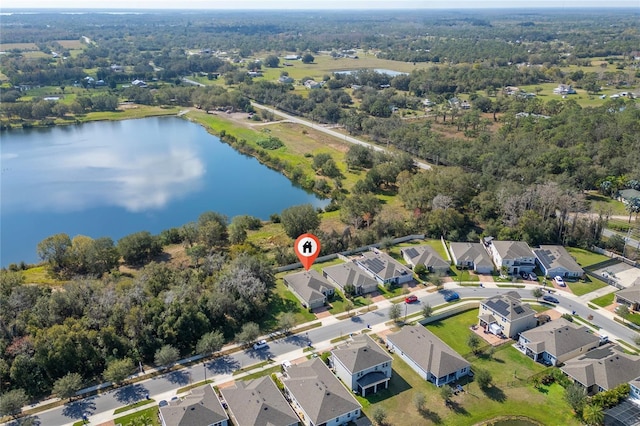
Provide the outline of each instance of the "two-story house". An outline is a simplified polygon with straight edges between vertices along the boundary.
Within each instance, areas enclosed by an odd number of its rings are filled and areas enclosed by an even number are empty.
[[[485,329],[485,331],[498,335],[502,334],[507,337],[512,338],[525,331],[536,327],[537,323],[534,310],[526,303],[522,303],[517,292],[510,291],[504,294],[490,297],[480,302],[479,313],[479,325]]]
[[[484,239],[484,244],[494,263],[499,272],[505,270],[510,275],[516,275],[522,272],[533,272],[536,266],[536,258],[533,252],[526,242],[516,241],[497,241],[489,237]]]
[[[368,394],[375,393],[380,389],[386,389],[392,374],[392,357],[366,334],[353,336],[351,341],[332,350],[330,359],[336,375],[350,388],[364,397]]]

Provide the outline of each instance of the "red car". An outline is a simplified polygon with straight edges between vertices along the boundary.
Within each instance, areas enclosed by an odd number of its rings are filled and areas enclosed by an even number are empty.
[[[410,295],[405,298],[405,303],[413,303],[418,301],[418,300],[417,296],[413,295]]]

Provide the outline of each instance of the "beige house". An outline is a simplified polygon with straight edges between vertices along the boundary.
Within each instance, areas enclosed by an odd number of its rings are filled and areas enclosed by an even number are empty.
[[[401,253],[405,261],[414,268],[420,264],[424,265],[429,272],[445,273],[450,270],[450,262],[444,259],[438,254],[434,248],[428,245],[421,245],[421,246],[401,248]]]
[[[517,292],[510,291],[502,295],[497,295],[480,302],[479,315],[479,325],[485,329],[485,331],[498,335],[503,335],[509,338],[512,338],[525,331],[536,327],[537,323],[534,310],[526,303],[522,303]]]
[[[630,310],[636,311],[640,311],[640,277],[634,281],[634,282],[630,287],[623,289],[619,291],[615,294],[615,299],[616,303],[623,304],[628,306]]]
[[[305,308],[312,309],[324,306],[330,300],[334,294],[335,290],[334,286],[315,270],[311,269],[312,270],[289,274],[284,277],[284,282],[294,294],[302,303]]]
[[[378,289],[378,282],[354,263],[353,261],[348,262],[323,268],[323,276],[336,285],[344,292],[344,287],[347,285],[353,285],[357,295],[365,294],[373,292]]]
[[[522,332],[519,338],[517,348],[535,361],[548,365],[556,366],[570,359],[583,354],[592,349],[597,348],[600,342],[600,338],[591,333],[585,326],[580,326],[568,321],[562,317],[533,329]]]
[[[492,261],[484,247],[481,243],[457,242],[450,242],[450,251],[454,265],[459,269],[469,269],[480,274],[490,274],[494,271],[494,266]]]

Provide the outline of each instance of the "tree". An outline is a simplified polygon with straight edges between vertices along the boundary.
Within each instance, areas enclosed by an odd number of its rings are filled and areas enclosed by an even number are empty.
[[[380,426],[380,425],[384,425],[387,417],[387,413],[384,407],[377,405],[372,412],[372,418],[375,423],[376,424]]]
[[[205,334],[201,337],[196,346],[196,352],[200,354],[205,355],[211,354],[220,350],[224,343],[224,335],[219,331],[216,330]]]
[[[348,315],[350,315],[350,311],[354,309],[355,306],[352,300],[348,299],[345,302],[345,311],[346,311]]]
[[[70,237],[64,233],[60,233],[43,239],[37,246],[37,252],[39,257],[48,264],[54,274],[60,273],[63,269],[67,267],[69,263],[69,253],[72,245]]]
[[[401,304],[397,303],[396,304],[392,304],[389,311],[389,318],[395,322],[399,322],[400,318],[401,318],[402,314]]]
[[[431,305],[428,303],[423,303],[422,306],[422,313],[425,318],[426,318],[430,317],[433,313],[433,309]]]
[[[320,218],[317,211],[313,207],[311,204],[305,204],[303,205],[293,206],[286,209],[281,213],[281,222],[286,233],[289,237],[294,239],[296,239],[299,235],[316,230],[320,224]]]
[[[308,64],[313,63],[315,59],[314,56],[309,53],[305,53],[302,57],[301,60],[304,64]]]
[[[134,364],[132,359],[128,358],[125,358],[120,360],[115,360],[109,363],[107,367],[103,372],[103,376],[105,380],[116,384],[123,382],[134,370]]]
[[[475,375],[475,379],[481,389],[486,389],[490,386],[492,382],[492,378],[491,374],[488,370],[482,369],[478,369]]]
[[[537,300],[541,297],[543,296],[543,292],[541,288],[537,287],[533,290],[532,289],[532,294],[536,299]]]
[[[164,366],[169,367],[175,363],[179,358],[180,355],[178,349],[170,345],[165,345],[158,349],[155,353],[154,357],[154,361],[155,365],[160,366]]]
[[[295,324],[295,317],[293,313],[289,312],[286,312],[282,314],[278,320],[278,327],[284,334],[288,334]]]
[[[480,345],[480,339],[478,335],[474,333],[470,333],[467,338],[466,344],[467,342],[467,344],[474,354],[476,354]]]
[[[622,321],[626,321],[630,315],[631,314],[628,306],[624,304],[620,304],[616,309],[616,313],[624,320]]]
[[[59,398],[64,399],[73,397],[82,386],[82,378],[80,374],[76,373],[69,373],[54,382],[53,389],[53,393],[59,396]]]
[[[413,399],[413,403],[416,409],[420,412],[421,412],[425,409],[426,401],[426,396],[421,392],[417,392],[416,394],[415,392]]]
[[[586,391],[584,387],[576,383],[573,383],[565,388],[564,398],[566,402],[570,405],[573,410],[577,413],[581,411],[585,403],[587,396]]]
[[[454,393],[453,390],[450,386],[445,384],[441,387],[439,391],[440,395],[447,406],[449,404],[450,400]]]
[[[88,272],[100,276],[114,268],[118,265],[120,255],[112,239],[108,237],[101,237],[92,241],[91,245],[87,248],[86,257]]]
[[[427,270],[426,266],[422,263],[415,265],[413,269],[414,273],[419,277],[423,277],[427,272]]]
[[[240,332],[236,334],[235,340],[242,345],[248,345],[255,341],[260,334],[260,330],[258,324],[251,322],[246,322],[242,327]]]
[[[280,60],[279,59],[276,55],[270,55],[265,58],[264,63],[267,67],[273,68],[277,68],[279,65]]]
[[[592,404],[587,404],[583,410],[582,417],[586,424],[590,426],[601,426],[604,422],[604,413],[603,409],[600,405]]]
[[[247,238],[247,233],[245,227],[237,223],[233,223],[228,227],[229,237],[229,242],[232,244],[241,244],[245,242]]]
[[[142,231],[122,237],[118,242],[117,245],[118,250],[126,263],[130,265],[139,265],[149,261],[162,252],[162,249],[157,238],[153,236],[147,231]]]
[[[27,404],[28,400],[27,396],[24,390],[20,389],[16,389],[8,392],[0,396],[0,415],[15,415],[21,412],[21,408]]]

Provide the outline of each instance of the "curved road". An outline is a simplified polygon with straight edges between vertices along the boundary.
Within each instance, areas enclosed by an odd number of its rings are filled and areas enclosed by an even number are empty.
[[[367,147],[379,152],[388,152],[388,150],[384,148],[332,130],[319,125],[315,123],[283,112],[274,108],[263,105],[252,101],[251,103],[253,107],[265,110],[285,118],[286,120],[318,130],[334,137],[350,143]],[[420,161],[414,159],[414,163],[420,168],[425,170],[429,170],[433,167],[427,163]]]
[[[315,344],[351,333],[359,332],[368,325],[375,326],[389,321],[389,307],[387,306],[352,318],[339,321],[309,331],[270,342],[267,349],[256,351],[251,349],[229,355],[204,364],[199,364],[98,395],[84,399],[34,415],[44,425],[60,425],[71,424],[81,418],[83,413],[87,413],[91,416],[103,413],[110,415],[114,409],[127,405],[145,398],[147,394],[156,400],[165,399],[175,394],[178,388],[216,376],[217,379],[223,379],[237,369],[251,365],[274,357],[298,357],[300,349],[306,347],[309,342]],[[600,327],[610,335],[632,342],[637,333],[628,328],[617,323],[582,304],[577,298],[564,296],[557,291],[555,295],[560,301],[559,307],[575,312],[584,318],[593,315],[591,323]],[[516,291],[523,298],[532,298],[530,289],[473,287],[454,288],[461,298],[484,298],[510,291]],[[428,293],[419,297],[419,301],[435,306],[445,303],[441,292]],[[421,308],[421,303],[405,305],[407,315],[419,312]]]

